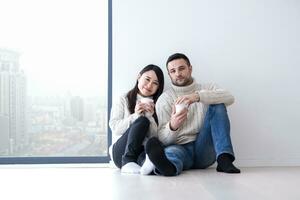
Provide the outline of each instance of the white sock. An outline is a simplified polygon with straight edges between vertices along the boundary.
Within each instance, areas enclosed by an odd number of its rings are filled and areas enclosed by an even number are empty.
[[[121,172],[122,173],[137,174],[141,173],[140,172],[140,168],[141,168],[137,163],[133,162],[130,162],[128,163],[123,166],[122,165]]]
[[[155,167],[152,162],[149,158],[147,154],[146,153],[146,157],[145,161],[140,170],[140,173],[143,175],[149,175],[155,168]]]

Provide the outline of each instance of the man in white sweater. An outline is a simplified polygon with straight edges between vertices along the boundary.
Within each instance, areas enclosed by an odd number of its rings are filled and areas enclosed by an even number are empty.
[[[156,172],[166,176],[172,176],[179,175],[183,170],[192,169],[203,169],[209,167],[217,160],[217,171],[228,173],[240,173],[239,169],[235,167],[232,163],[235,159],[230,136],[230,124],[227,113],[226,106],[231,105],[234,101],[234,97],[227,91],[213,84],[204,85],[196,83],[192,76],[192,66],[188,58],[184,54],[176,53],[169,57],[166,64],[168,72],[172,82],[172,87],[164,92],[159,98],[156,104],[156,112],[158,117],[159,127],[158,138],[151,138],[146,145],[146,151],[150,159],[156,167]]]

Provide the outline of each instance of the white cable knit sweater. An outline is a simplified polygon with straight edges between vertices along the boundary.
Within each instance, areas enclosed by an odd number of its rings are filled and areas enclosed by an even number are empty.
[[[111,111],[111,115],[110,118],[109,125],[112,131],[112,145],[116,142],[129,127],[140,115],[136,114],[137,113],[130,114],[130,112],[128,108],[128,101],[127,99],[126,94],[122,96],[113,104]],[[157,125],[153,117],[148,117],[148,118],[150,122],[150,126],[149,129],[147,133],[147,137],[157,136]],[[137,101],[141,99],[142,97],[143,96],[137,95]]]
[[[173,85],[170,89],[166,90],[159,98],[156,104],[156,111],[158,118],[159,125],[158,130],[158,136],[161,141],[166,145],[173,144],[183,144],[194,141],[203,124],[205,114],[209,104],[218,104],[223,103],[227,106],[232,104],[234,101],[234,97],[227,91],[218,87],[217,85],[213,84],[204,84],[206,85],[197,84],[194,79],[193,84],[186,86],[180,87]],[[172,107],[177,98],[181,96],[191,94],[195,92],[199,94],[200,98],[200,102],[197,102],[190,105],[188,109],[187,119],[182,126],[177,129],[176,131],[172,131],[169,126],[169,122],[171,115],[172,111]]]

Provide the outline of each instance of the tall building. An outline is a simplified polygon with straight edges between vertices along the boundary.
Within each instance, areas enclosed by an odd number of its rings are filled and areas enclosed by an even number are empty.
[[[71,100],[70,105],[71,109],[71,113],[72,117],[78,121],[83,121],[84,109],[84,103],[82,98],[78,96],[74,97],[72,97]]]
[[[86,98],[84,102],[84,121],[88,123],[95,123],[96,121],[96,116],[97,106],[94,99],[90,98]]]
[[[10,143],[9,134],[9,123],[8,116],[6,116],[0,115],[0,155],[9,155],[9,151],[10,147],[9,145]]]
[[[25,145],[26,137],[26,78],[23,71],[20,70],[19,65],[19,58],[20,56],[17,52],[5,49],[0,49],[0,116],[2,116],[2,123],[6,121],[8,124],[8,126],[0,126],[0,134],[7,133],[7,131],[1,129],[5,129],[8,127],[8,136],[2,136],[5,138],[9,138],[8,148],[11,155],[15,154],[19,150]]]

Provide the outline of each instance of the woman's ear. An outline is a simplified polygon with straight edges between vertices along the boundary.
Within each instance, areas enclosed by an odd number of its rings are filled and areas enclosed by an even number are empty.
[[[137,79],[138,82],[141,77],[141,74],[138,74]]]

